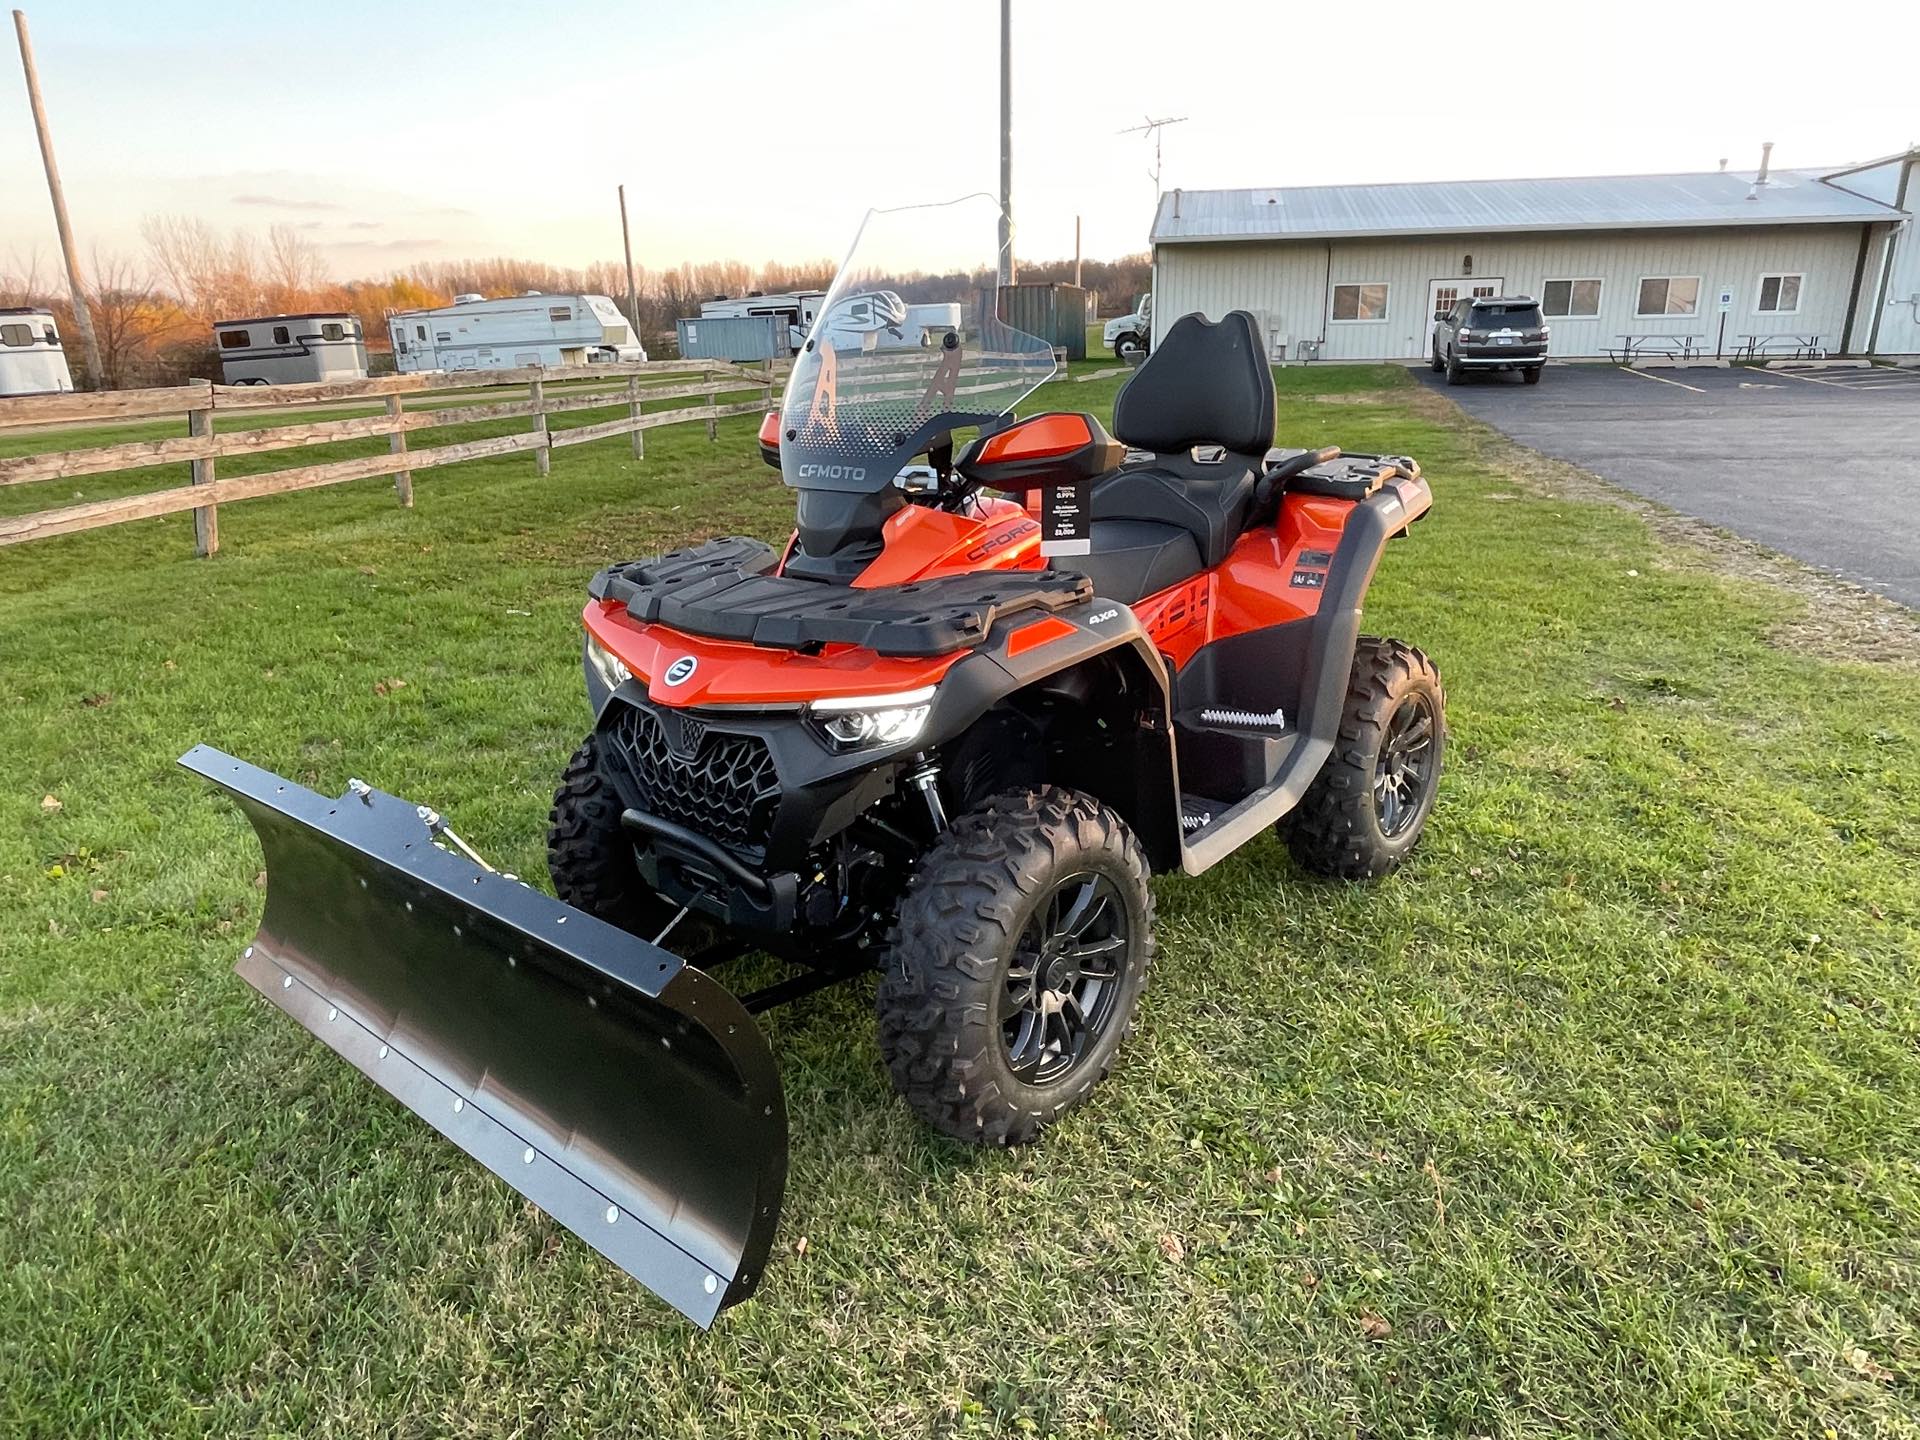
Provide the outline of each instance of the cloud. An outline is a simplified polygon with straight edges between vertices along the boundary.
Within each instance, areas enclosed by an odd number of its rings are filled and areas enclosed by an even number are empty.
[[[430,239],[410,239],[371,240],[347,240],[332,242],[327,248],[339,250],[371,250],[386,251],[430,249],[440,248],[442,241]]]
[[[349,222],[346,228],[356,230],[368,230],[384,228],[384,222],[361,220]]]
[[[267,207],[298,211],[337,211],[347,207],[335,202],[309,199],[292,199],[266,194],[248,193],[231,196],[231,203],[238,205]]]

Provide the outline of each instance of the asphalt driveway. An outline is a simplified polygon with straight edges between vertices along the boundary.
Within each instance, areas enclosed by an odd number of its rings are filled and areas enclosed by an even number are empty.
[[[1553,365],[1538,386],[1524,386],[1517,375],[1479,376],[1452,388],[1422,367],[1416,373],[1482,420],[1529,447],[1574,463],[1638,494],[1757,541],[1920,610],[1920,371],[1891,369],[1780,371],[1680,369],[1643,372],[1596,365]]]

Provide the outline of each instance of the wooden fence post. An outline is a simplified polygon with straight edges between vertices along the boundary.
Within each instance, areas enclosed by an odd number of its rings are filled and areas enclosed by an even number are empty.
[[[774,407],[775,399],[774,382],[775,378],[774,369],[775,364],[774,359],[770,354],[766,362],[766,401],[769,411]]]
[[[638,375],[628,377],[629,417],[637,423],[642,413],[639,397],[640,389]],[[637,428],[630,432],[632,458],[637,460],[644,459],[644,431]]]
[[[412,508],[414,499],[413,495],[412,474],[410,470],[402,470],[395,474],[395,486],[399,502],[404,508]],[[389,452],[394,455],[405,454],[408,449],[405,430],[396,428],[389,438]],[[391,394],[386,397],[386,413],[399,425],[403,414],[399,394]]]
[[[710,442],[717,441],[717,418],[710,413],[707,420],[707,431]],[[710,412],[718,407],[718,389],[710,389],[707,395],[708,408]],[[710,385],[716,384],[711,369],[702,371],[703,383]]]
[[[534,408],[533,430],[542,437],[538,446],[534,451],[535,464],[537,473],[542,476],[549,475],[551,459],[547,414],[544,408],[544,382],[540,378],[530,381],[531,402]]]
[[[195,547],[197,556],[204,558],[216,554],[219,545],[217,507],[208,505],[194,509]],[[189,411],[189,432],[192,437],[209,438],[213,435],[212,394],[208,393],[205,407]],[[191,461],[191,481],[195,486],[211,484],[215,478],[215,461],[212,455]]]

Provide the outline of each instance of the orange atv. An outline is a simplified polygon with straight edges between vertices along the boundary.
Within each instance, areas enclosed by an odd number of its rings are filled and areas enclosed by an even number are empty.
[[[729,538],[600,571],[583,618],[593,729],[564,769],[548,833],[555,902],[425,840],[457,844],[438,817],[363,785],[333,802],[206,750],[188,762],[240,796],[269,850],[269,914],[241,972],[460,1144],[701,1323],[752,1290],[770,1243],[784,1178],[786,1119],[775,1066],[750,1014],[824,985],[877,971],[879,1045],[896,1089],[926,1122],[961,1141],[1031,1141],[1105,1076],[1131,1023],[1153,951],[1153,873],[1197,874],[1274,827],[1305,869],[1346,879],[1384,876],[1415,846],[1433,803],[1446,732],[1439,675],[1418,649],[1359,634],[1363,598],[1385,545],[1430,509],[1430,490],[1411,459],[1272,449],[1276,395],[1252,316],[1178,319],[1118,395],[1110,434],[1088,413],[1010,418],[1014,404],[1055,373],[1052,346],[1007,327],[977,272],[955,275],[949,292],[888,255],[893,212],[876,214],[829,294],[760,446],[798,496],[798,526],[784,548]],[[792,961],[791,977],[736,999],[705,971],[748,950]]]

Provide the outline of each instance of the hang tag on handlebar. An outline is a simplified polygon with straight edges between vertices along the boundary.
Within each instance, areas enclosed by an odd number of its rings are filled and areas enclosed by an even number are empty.
[[[1047,485],[1042,491],[1041,504],[1042,540],[1040,550],[1043,556],[1088,554],[1091,548],[1090,481],[1079,480]]]

